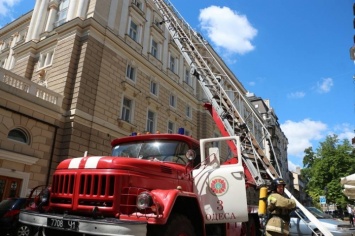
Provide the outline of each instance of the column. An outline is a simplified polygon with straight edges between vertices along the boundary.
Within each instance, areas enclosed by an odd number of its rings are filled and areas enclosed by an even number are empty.
[[[58,11],[58,3],[55,1],[51,1],[49,7],[49,15],[47,21],[46,27],[45,28],[45,32],[47,32],[52,31],[54,22],[56,18],[56,15]]]
[[[82,19],[86,19],[86,16],[88,4],[88,0],[79,0],[76,16],[82,18]],[[117,1],[115,0],[115,2],[119,2]]]
[[[128,19],[129,4],[129,0],[123,0],[121,14],[120,12],[121,16],[119,28],[119,35],[122,37],[124,37],[127,31]]]
[[[19,34],[17,33],[13,35],[12,34],[10,41],[9,48],[9,52],[8,59],[4,65],[4,68],[7,69],[11,69],[10,67],[13,60],[13,49],[12,49],[15,45],[17,40],[16,40]]]
[[[69,1],[69,4],[67,16],[66,20],[69,21],[76,17],[75,14],[75,10],[77,2],[78,1]]]
[[[34,28],[32,33],[31,34],[31,39],[39,39],[39,37],[42,24],[43,26],[44,21],[43,21],[45,14],[47,10],[46,8],[47,6],[47,2],[44,0],[42,0],[39,8],[38,12],[33,12],[37,14],[36,20],[34,24]]]
[[[44,1],[42,0],[37,0],[35,4],[35,7],[33,11],[31,20],[28,30],[26,38],[26,42],[32,39],[32,33],[34,29],[34,27],[36,23],[38,18],[37,17],[40,5],[42,4],[40,3]]]

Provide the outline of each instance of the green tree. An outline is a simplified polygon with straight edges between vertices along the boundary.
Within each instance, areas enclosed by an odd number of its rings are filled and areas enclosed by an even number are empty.
[[[342,187],[340,183],[340,178],[351,174],[355,173],[355,157],[353,152],[353,148],[348,139],[340,141],[336,135],[327,136],[324,142],[321,142],[315,153],[311,147],[305,149],[305,155],[303,161],[304,169],[302,169],[301,174],[302,178],[306,181],[306,192],[312,199],[314,204],[319,203],[319,196],[326,195],[328,204],[329,202],[335,203],[344,207],[348,201],[347,197],[342,192]]]

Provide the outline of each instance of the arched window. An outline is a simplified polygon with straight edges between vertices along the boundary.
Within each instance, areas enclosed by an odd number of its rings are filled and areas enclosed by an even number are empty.
[[[29,142],[29,138],[27,134],[22,130],[18,128],[11,130],[8,135],[8,139],[14,140],[22,143],[28,144]]]

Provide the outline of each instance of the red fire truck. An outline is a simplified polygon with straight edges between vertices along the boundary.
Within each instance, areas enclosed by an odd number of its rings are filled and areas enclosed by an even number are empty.
[[[235,147],[240,148],[239,137],[235,136],[200,140],[200,142],[188,136],[180,134],[144,134],[115,139],[112,143],[112,156],[87,156],[64,160],[58,166],[53,176],[52,185],[40,194],[38,200],[36,208],[23,211],[20,216],[20,222],[41,228],[39,235],[166,235],[172,236],[184,235],[188,236],[199,235],[258,235],[259,221],[257,211],[257,207],[247,206],[245,175],[240,155],[226,157],[221,155],[220,148],[226,142],[233,142]]]
[[[223,137],[217,138],[197,140],[182,134],[160,134],[138,135],[117,139],[112,142],[112,156],[87,156],[61,161],[54,174],[51,187],[46,189],[38,196],[37,207],[21,212],[20,222],[39,227],[39,235],[100,235],[197,236],[218,236],[259,235],[261,227],[258,212],[258,202],[265,206],[264,200],[259,200],[258,190],[269,183],[274,178],[280,175],[270,163],[270,159],[277,158],[272,145],[273,141],[263,119],[240,89],[240,84],[208,43],[201,35],[193,30],[168,0],[153,0],[163,19],[160,23],[165,25],[175,43],[191,68],[191,74],[196,78],[204,92],[207,102],[205,106],[212,116]],[[327,236],[332,234],[310,213],[296,200],[297,205],[306,215]],[[224,89],[228,83],[228,92]]]

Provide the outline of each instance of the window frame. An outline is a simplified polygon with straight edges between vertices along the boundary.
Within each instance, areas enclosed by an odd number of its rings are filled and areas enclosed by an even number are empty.
[[[189,107],[188,103],[185,108],[185,112],[186,116],[187,117],[191,119],[192,117],[192,109],[190,105]]]
[[[155,80],[151,80],[150,83],[150,93],[156,96],[158,96],[159,88],[158,84]]]
[[[30,143],[30,135],[24,129],[20,128],[16,128],[12,129],[8,132],[7,139],[20,143],[29,145]],[[21,137],[24,141],[19,140],[19,137],[15,137],[16,134],[17,135],[19,134],[23,137]],[[11,133],[14,135],[13,137],[10,137]]]
[[[167,128],[167,133],[171,134],[175,133],[176,128],[174,127],[176,127],[175,123],[169,120],[168,119]]]
[[[169,62],[169,69],[174,73],[176,73],[177,66],[176,62],[177,60],[172,53],[171,55],[170,53]]]
[[[134,104],[134,100],[128,97],[124,96],[122,100],[122,104],[121,111],[120,119],[129,123],[132,123],[133,115]],[[129,105],[125,104],[125,100],[130,102],[130,104]],[[128,119],[127,117],[128,115]]]
[[[169,105],[174,108],[177,108],[177,98],[175,94],[171,93],[170,92],[169,101]]]
[[[153,38],[152,37],[151,43],[151,47],[150,54],[154,57],[159,60],[160,59],[159,54],[159,43]]]
[[[152,111],[154,110],[148,109],[147,114],[146,131],[151,133],[155,133],[156,129],[156,122],[157,116],[156,112]]]
[[[53,48],[45,50],[42,52],[40,52],[37,67],[37,71],[38,71],[44,68],[50,67],[52,65],[55,53],[55,49]]]
[[[126,69],[126,78],[130,79],[130,80],[135,82],[136,80],[137,68],[135,67],[131,64],[127,64]]]
[[[130,38],[136,42],[140,42],[138,41],[139,39],[139,24],[137,24],[131,17],[129,24],[128,34]],[[133,28],[132,27],[132,23],[134,27],[136,27],[135,29]]]
[[[58,11],[57,11],[55,20],[53,24],[54,28],[59,26],[65,23],[67,19],[68,11],[70,3],[70,0],[60,0],[59,4],[58,5]],[[66,8],[63,8],[63,2],[64,3],[68,3],[66,4],[68,5],[64,6]],[[62,15],[61,17],[61,13]]]

